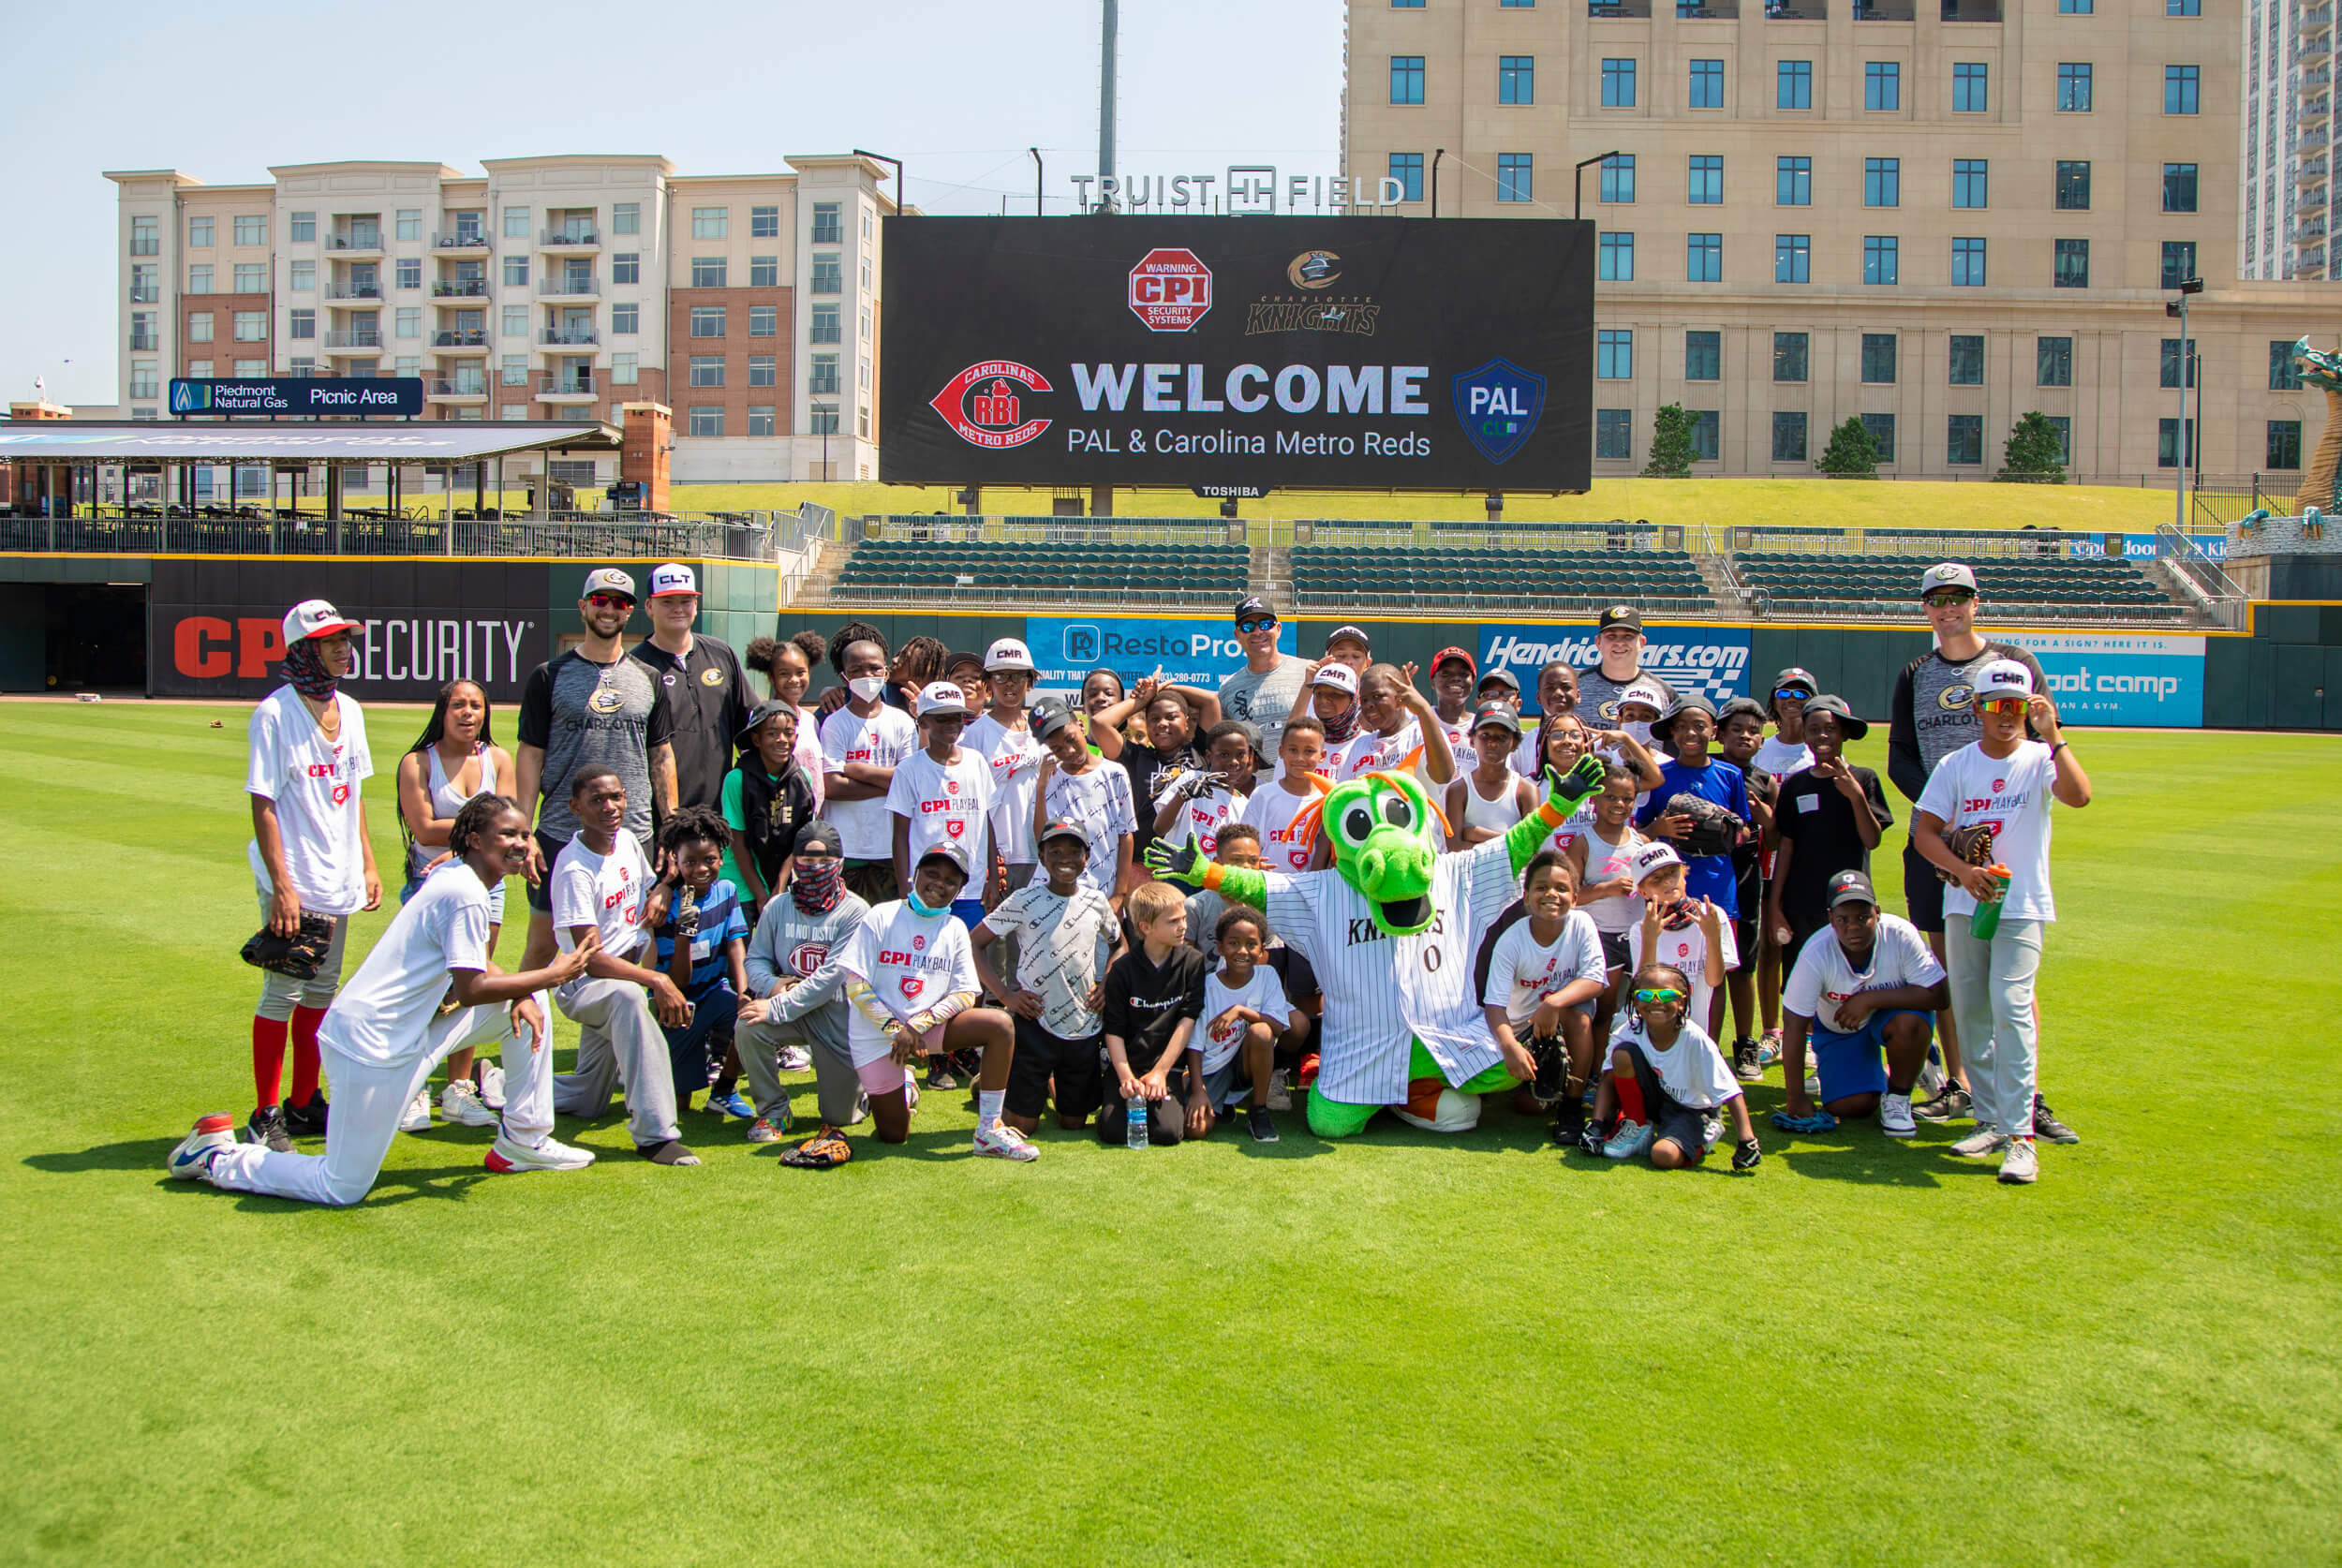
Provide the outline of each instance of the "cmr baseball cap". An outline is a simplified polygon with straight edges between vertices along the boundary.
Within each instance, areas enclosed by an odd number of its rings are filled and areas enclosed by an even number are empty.
[[[1076,726],[1077,720],[1072,709],[1060,700],[1051,699],[1034,704],[1029,715],[1029,721],[1036,737],[1045,741],[1061,730]]]
[[[597,593],[621,594],[631,602],[639,598],[634,581],[630,575],[619,569],[607,567],[595,570],[587,574],[581,591],[581,598],[586,598]]]
[[[1858,902],[1875,906],[1878,901],[1872,883],[1866,875],[1858,870],[1845,870],[1833,875],[1826,885],[1827,907],[1833,910],[1840,905],[1851,902]]]
[[[969,717],[971,713],[961,688],[954,682],[938,680],[927,685],[919,693],[919,717]]]
[[[1944,562],[1931,567],[1923,573],[1918,596],[1924,601],[1931,593],[1944,590],[1964,590],[1971,598],[1979,596],[1974,571],[1966,565],[1955,562]]]
[[[1516,737],[1522,733],[1522,728],[1519,717],[1510,705],[1501,702],[1484,703],[1474,712],[1470,728],[1474,734],[1486,728],[1501,728]]]
[[[1654,873],[1671,865],[1682,865],[1683,862],[1672,846],[1665,841],[1654,840],[1638,848],[1630,858],[1630,871],[1637,885]]]
[[[1001,638],[993,642],[987,649],[982,665],[987,673],[1001,672],[1019,672],[1033,675],[1037,671],[1026,643],[1015,638]]]
[[[1331,688],[1356,697],[1359,689],[1356,673],[1348,666],[1338,662],[1329,662],[1321,667],[1312,682],[1312,686]]]
[[[288,613],[282,622],[283,640],[288,647],[303,640],[359,629],[361,624],[343,615],[327,600],[319,599],[302,601]]]
[[[1461,647],[1452,645],[1440,649],[1434,656],[1429,667],[1435,673],[1451,660],[1460,662],[1468,675],[1477,676],[1477,667],[1474,656]]]
[[[676,563],[666,563],[654,568],[650,575],[650,599],[674,596],[698,594],[695,574],[689,567]]]
[[[2031,675],[2025,665],[2012,659],[1995,658],[1986,663],[1977,677],[1974,688],[1974,701],[1982,702],[2008,696],[2027,697],[2033,694]]]

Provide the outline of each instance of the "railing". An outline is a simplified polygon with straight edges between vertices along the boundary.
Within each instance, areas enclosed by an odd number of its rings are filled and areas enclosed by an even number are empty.
[[[2314,97],[2305,99],[2302,102],[2299,112],[2303,119],[2329,117],[2331,109],[2331,95],[2321,94]]]
[[[433,377],[426,382],[426,394],[435,397],[485,397],[487,391],[485,378],[449,377]]]
[[[1764,18],[1769,21],[1821,21],[1827,19],[1827,6],[1824,0],[1769,0],[1764,8]]]
[[[2301,74],[2299,87],[2307,88],[2331,84],[2332,70],[2330,66],[2321,66],[2304,70]]]
[[[435,231],[432,244],[436,249],[464,249],[487,248],[489,242],[483,230],[458,229],[454,231]]]
[[[1852,14],[1855,21],[1912,22],[1917,19],[1913,0],[1854,0]]]
[[[1739,14],[1737,0],[1676,0],[1676,15],[1679,20],[1736,20]]]
[[[2296,236],[2297,241],[2305,243],[2324,238],[2328,230],[2328,220],[2321,215],[2302,219]]]
[[[378,301],[382,298],[383,290],[378,284],[344,283],[329,285],[324,292],[327,300],[360,300]]]
[[[159,255],[159,236],[141,237],[134,235],[128,243],[128,252],[132,257]]]
[[[571,276],[540,276],[537,291],[540,296],[563,297],[596,296],[600,291],[599,280],[590,276],[578,277]]]
[[[324,240],[324,248],[329,251],[380,251],[383,247],[379,229],[358,229],[346,231],[329,231]]]
[[[553,347],[591,346],[599,343],[599,334],[596,329],[589,327],[543,328],[539,334],[540,345]]]
[[[1997,23],[2004,20],[2002,0],[1941,0],[1940,21],[1965,23]]]
[[[2286,211],[2290,214],[2324,210],[2328,201],[2328,190],[2324,185],[2306,190],[2297,190],[2287,205]]]
[[[488,333],[483,328],[437,331],[432,337],[433,346],[439,348],[463,347],[485,347],[488,343]]]
[[[2227,574],[2221,565],[2208,555],[2195,540],[2170,525],[2159,525],[2156,531],[2159,559],[2183,595],[2217,624],[2229,629],[2243,629],[2246,595]]]
[[[595,246],[600,244],[598,232],[592,227],[566,227],[542,230],[540,243],[545,246]]]
[[[2301,32],[2305,33],[2324,28],[2330,28],[2334,21],[2334,7],[2329,5],[2303,8],[2299,15],[2296,25]]]
[[[1588,0],[1588,17],[1595,19],[1648,19],[1652,13],[1650,0]]]
[[[108,509],[116,515],[98,517],[85,505],[80,516],[54,519],[0,516],[0,553],[156,555],[404,556],[465,555],[514,558],[713,558],[749,562],[774,562],[778,518],[771,512],[712,513],[679,516],[568,513],[543,520],[473,516],[463,507],[452,520],[442,515],[443,506],[425,503],[402,510],[359,508],[340,518],[253,507],[194,509],[148,506]]]
[[[485,279],[435,280],[432,286],[432,293],[435,298],[485,298],[489,291]]]
[[[378,348],[382,346],[380,333],[378,330],[344,329],[328,331],[325,334],[325,346],[329,348]]]
[[[536,385],[538,395],[593,395],[596,390],[593,378],[590,375],[570,374],[546,372],[539,374]]]
[[[128,347],[131,351],[159,351],[159,336],[153,333],[132,333],[129,337]]]
[[[2329,132],[2322,126],[2303,132],[2293,145],[2304,153],[2315,152],[2327,146],[2330,140]]]
[[[131,286],[128,291],[128,302],[134,303],[159,303],[159,284],[139,284]]]

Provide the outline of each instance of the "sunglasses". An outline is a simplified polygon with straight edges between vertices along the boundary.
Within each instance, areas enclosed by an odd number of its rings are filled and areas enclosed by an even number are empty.
[[[1974,594],[1964,590],[1951,590],[1929,595],[1923,598],[1923,604],[1929,607],[1939,607],[1965,602],[1976,598]]]
[[[1772,695],[1776,699],[1809,700],[1814,694],[1810,691],[1796,688],[1783,688],[1775,690]]]
[[[606,592],[596,592],[586,596],[586,603],[597,609],[632,609],[633,601],[624,596]]]
[[[1639,1005],[1658,1005],[1671,1003],[1686,999],[1683,992],[1670,988],[1638,988],[1633,992],[1633,1000]]]
[[[1280,624],[1275,618],[1256,618],[1237,622],[1235,629],[1240,635],[1276,628]]]
[[[1984,701],[1981,705],[1985,712],[2009,716],[2024,715],[2029,706],[2028,699],[2018,697],[2003,697]]]

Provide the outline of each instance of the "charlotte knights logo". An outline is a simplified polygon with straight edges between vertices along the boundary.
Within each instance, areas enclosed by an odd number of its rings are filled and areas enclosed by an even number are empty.
[[[1502,465],[1519,451],[1535,429],[1541,416],[1547,384],[1544,377],[1525,370],[1500,357],[1453,378],[1453,408],[1468,439],[1490,462]]]
[[[1040,437],[1052,422],[1048,418],[1026,418],[1022,406],[1025,394],[1053,392],[1052,384],[1036,370],[1013,361],[995,360],[977,362],[960,371],[931,401],[930,406],[959,436],[972,445],[990,450],[1010,450]]]

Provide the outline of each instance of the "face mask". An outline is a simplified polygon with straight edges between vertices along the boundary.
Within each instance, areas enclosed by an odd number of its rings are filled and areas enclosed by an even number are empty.
[[[948,912],[949,905],[940,908],[931,907],[925,904],[914,891],[906,891],[905,900],[915,914],[924,917],[931,917]]]
[[[1621,726],[1622,731],[1639,744],[1649,746],[1651,739],[1651,724],[1647,721],[1625,721]]]
[[[883,676],[865,676],[850,679],[847,684],[850,692],[860,701],[869,702],[878,700],[885,689],[885,682]]]

